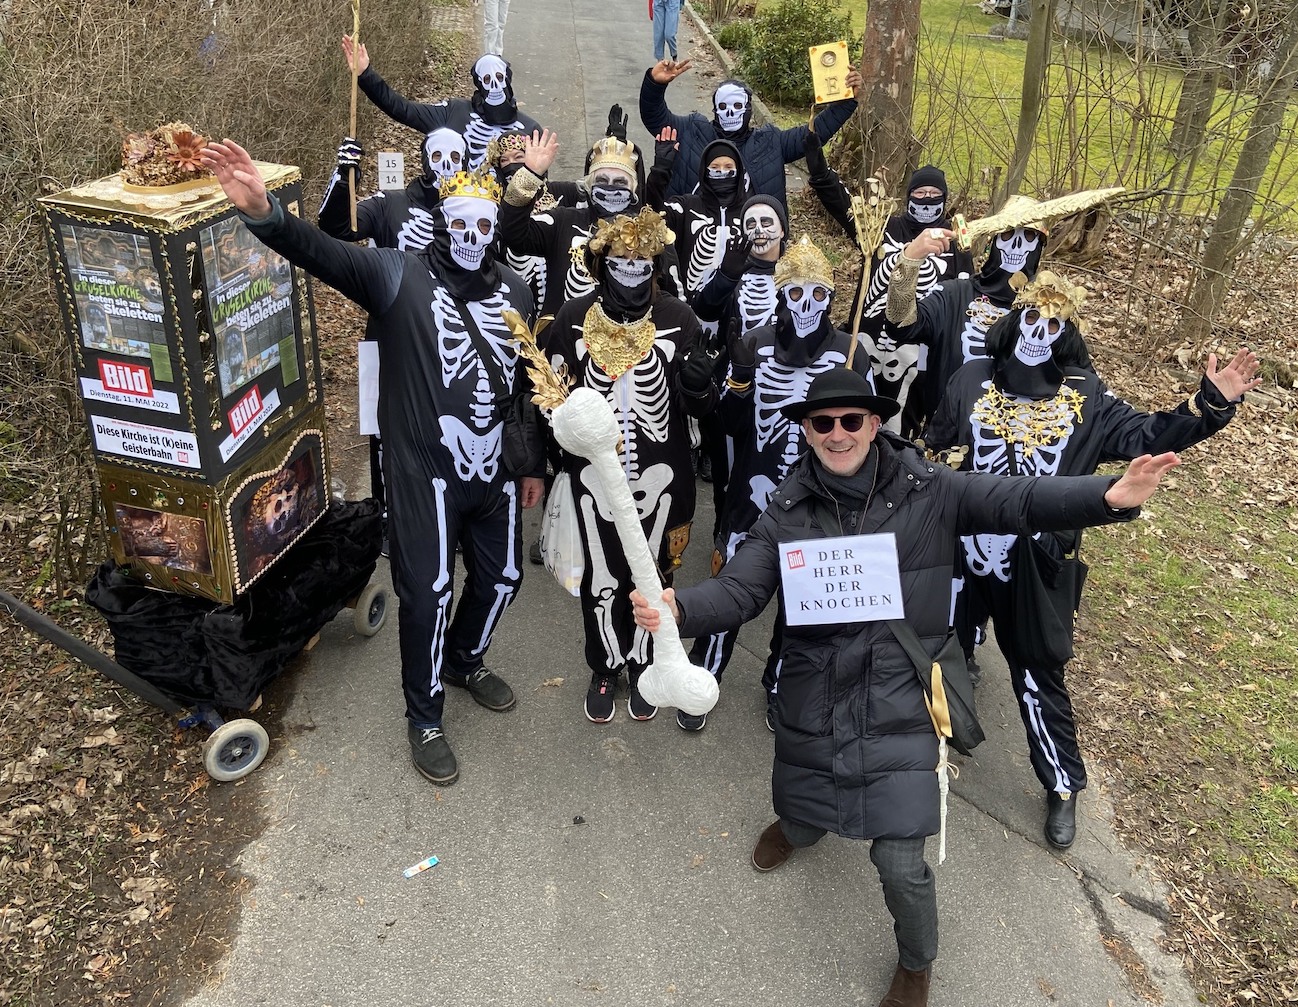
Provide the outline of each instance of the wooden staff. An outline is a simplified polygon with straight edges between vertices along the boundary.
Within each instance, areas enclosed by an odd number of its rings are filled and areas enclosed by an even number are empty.
[[[352,48],[350,64],[352,79],[350,101],[350,130],[348,135],[354,138],[357,134],[357,110],[359,65],[360,27],[360,0],[351,0],[353,16]],[[351,229],[354,234],[358,228],[357,215],[357,204],[355,188],[355,171],[348,172],[348,185]]]

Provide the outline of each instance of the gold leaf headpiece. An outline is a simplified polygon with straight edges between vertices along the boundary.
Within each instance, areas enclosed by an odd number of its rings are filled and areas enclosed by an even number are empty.
[[[786,250],[777,263],[775,269],[774,280],[777,290],[794,282],[821,284],[832,291],[834,287],[833,269],[823,252],[804,235],[799,241]]]
[[[1013,308],[1035,306],[1043,315],[1063,321],[1075,319],[1088,294],[1084,287],[1072,283],[1064,277],[1044,268],[1030,281],[1023,285],[1013,302]]]
[[[486,199],[499,204],[502,193],[501,187],[496,179],[490,173],[478,172],[460,171],[443,179],[438,189],[443,200],[456,196]]]
[[[597,254],[605,253],[611,256],[621,258],[649,259],[661,253],[666,246],[674,242],[676,235],[666,224],[665,216],[645,206],[637,216],[621,215],[599,221],[595,233],[590,239],[588,245],[591,252]]]
[[[526,135],[520,132],[499,134],[489,142],[486,148],[483,163],[494,168],[499,166],[503,154],[509,151],[525,152],[527,139]]]

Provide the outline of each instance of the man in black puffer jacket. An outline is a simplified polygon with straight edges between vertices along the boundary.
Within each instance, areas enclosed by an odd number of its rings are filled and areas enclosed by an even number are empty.
[[[773,803],[779,818],[763,832],[752,855],[755,868],[766,872],[783,864],[796,848],[812,845],[827,832],[872,841],[871,852],[895,926],[900,962],[880,1007],[922,1007],[927,1004],[929,969],[938,952],[935,879],[924,859],[925,837],[939,832],[939,745],[915,668],[886,621],[844,603],[817,625],[811,612],[826,593],[799,595],[793,585],[799,563],[833,565],[834,581],[847,581],[840,599],[874,605],[888,580],[900,585],[900,595],[905,619],[931,655],[938,652],[948,633],[951,572],[957,536],[974,530],[1027,532],[1091,526],[1131,518],[1178,459],[1174,454],[1137,458],[1118,481],[1110,477],[1010,478],[960,473],[928,461],[911,444],[878,429],[882,417],[896,412],[897,402],[873,394],[863,375],[840,367],[815,378],[804,401],[785,407],[787,418],[801,423],[811,449],[777,490],[744,544],[717,577],[663,597],[685,637],[734,628],[759,615],[783,581],[787,618],[776,707]],[[846,555],[890,540],[891,562],[867,563],[858,575]],[[631,595],[638,624],[653,632],[660,619],[639,594]],[[849,590],[856,575],[873,595]]]

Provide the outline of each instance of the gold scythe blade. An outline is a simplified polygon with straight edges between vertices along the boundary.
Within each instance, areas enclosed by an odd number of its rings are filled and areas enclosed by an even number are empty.
[[[968,250],[976,240],[1020,227],[1031,227],[1038,230],[1048,230],[1055,222],[1101,205],[1126,190],[1122,187],[1111,187],[1070,194],[1041,202],[1024,196],[1013,196],[999,212],[983,218],[969,220],[958,214],[952,220],[958,246]]]

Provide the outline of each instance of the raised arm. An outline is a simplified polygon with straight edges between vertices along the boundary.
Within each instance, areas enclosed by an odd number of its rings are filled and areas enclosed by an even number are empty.
[[[393,90],[373,68],[364,43],[354,47],[350,36],[343,35],[342,48],[349,71],[355,54],[357,68],[360,72],[358,82],[360,90],[381,110],[392,119],[425,134],[446,124],[449,111],[448,102],[429,104],[413,102]]]
[[[353,231],[350,221],[350,205],[347,181],[348,174],[352,174],[354,187],[359,192],[360,178],[360,161],[364,148],[353,138],[347,136],[339,147],[337,165],[327,184],[317,218],[317,225],[325,233],[340,240],[352,242],[374,238],[377,232],[377,224],[381,216],[380,195],[373,195],[357,203],[357,227]]]
[[[650,134],[656,136],[663,127],[670,127],[678,131],[685,129],[689,117],[672,113],[665,100],[667,85],[678,76],[690,69],[691,63],[688,59],[677,64],[667,60],[661,60],[646,72],[642,81],[639,99],[639,109],[643,125]]]

